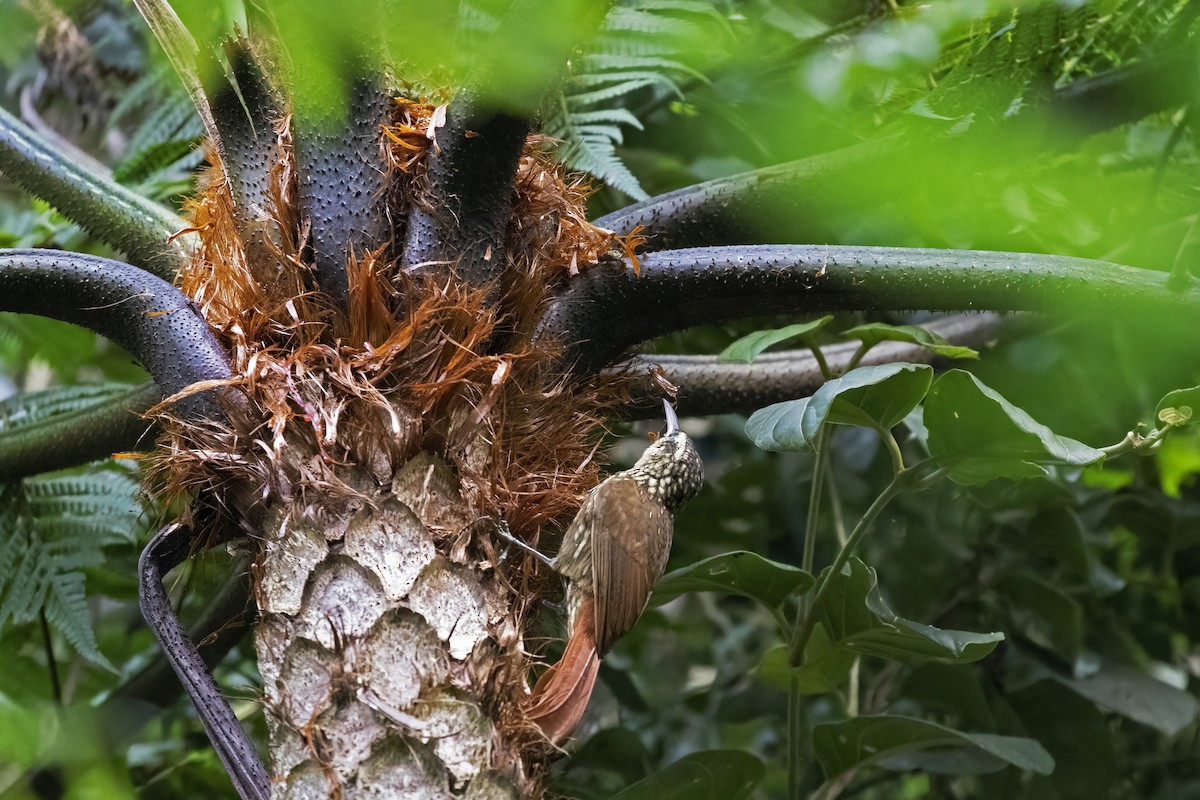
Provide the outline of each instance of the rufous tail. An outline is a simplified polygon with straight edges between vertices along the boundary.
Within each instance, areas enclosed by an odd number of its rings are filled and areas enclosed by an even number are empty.
[[[594,643],[594,637],[585,625],[577,624],[571,633],[561,660],[542,674],[534,687],[527,712],[528,718],[539,726],[552,743],[559,744],[569,737],[578,724],[586,708],[595,684],[600,662]]]

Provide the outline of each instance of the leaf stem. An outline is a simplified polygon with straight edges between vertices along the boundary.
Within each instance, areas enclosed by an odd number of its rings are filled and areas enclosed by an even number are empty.
[[[39,610],[38,615],[47,662],[47,666],[53,695],[56,705],[63,706],[63,695],[58,670],[58,666],[54,651],[52,636],[44,607]]]
[[[853,370],[861,361],[873,346],[863,342],[859,346],[852,355],[845,368],[846,373]]]
[[[107,177],[73,161],[5,110],[0,108],[0,169],[6,177],[47,202],[101,241],[128,255],[131,262],[168,281],[189,257],[193,235],[174,236],[188,224],[166,209]]]
[[[788,618],[783,608],[777,606],[769,610],[771,613],[779,629],[781,637],[786,638],[793,627],[791,622]]]
[[[826,484],[828,491],[830,507],[835,532],[839,547],[845,546],[847,539],[847,532],[845,524],[843,509],[836,481],[830,481]]]
[[[1143,435],[1139,430],[1130,431],[1120,442],[1106,447],[1098,448],[1104,455],[1105,460],[1117,457],[1130,452],[1146,452],[1159,443],[1172,426],[1168,425],[1161,428],[1155,428],[1150,433]]]
[[[847,717],[852,718],[857,717],[860,712],[859,691],[860,693],[860,679],[861,657],[856,655],[851,665],[847,690],[846,711]]]
[[[821,374],[826,381],[831,380],[834,376],[831,371],[823,351],[821,347],[814,342],[809,345],[810,350],[813,354]]]
[[[810,596],[802,622],[789,644],[789,658],[792,665],[797,666],[803,663],[804,650],[816,624],[816,613],[831,583],[831,577],[839,574],[877,517],[892,499],[913,486],[915,475],[926,462],[922,462],[912,468],[898,472],[858,521],[845,544],[839,551],[832,565],[818,577],[816,586]]]
[[[846,547],[848,536],[844,519],[843,510],[836,481],[828,481],[827,484],[831,514],[835,532],[839,547]],[[847,716],[852,718],[858,716],[860,712],[860,673],[861,657],[855,656],[850,671],[847,689],[846,710]]]
[[[799,689],[799,677],[794,669],[790,674],[787,715],[788,734],[787,738],[788,800],[802,800],[801,791],[803,767],[803,760],[801,756],[801,745],[806,739],[803,733],[804,723],[804,701]]]
[[[830,434],[828,425],[822,425],[814,443],[815,458],[806,523],[801,568],[808,572],[812,572],[815,553],[815,545],[825,473],[828,461],[827,446]]]
[[[812,572],[815,555],[815,547],[824,479],[828,459],[827,448],[830,432],[829,425],[821,425],[814,443],[815,458],[803,546],[802,567],[806,572]],[[801,748],[806,739],[803,734],[802,723],[804,700],[800,692],[798,674],[793,669],[789,680],[787,755],[789,792],[789,800],[800,800],[800,790],[802,765]],[[800,602],[793,631],[799,632],[811,614],[811,606],[806,595]],[[821,360],[820,364],[824,376],[828,379],[827,365]],[[819,353],[821,349],[814,347],[812,352]],[[793,666],[799,665],[791,655]]]
[[[898,443],[891,431],[879,427],[878,431],[882,440],[888,451],[896,476],[905,471],[905,466],[903,456]]]

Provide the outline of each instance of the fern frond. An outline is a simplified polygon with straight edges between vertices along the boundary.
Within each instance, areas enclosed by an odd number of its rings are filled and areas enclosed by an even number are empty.
[[[133,477],[109,471],[26,481],[26,501],[45,538],[57,537],[63,534],[72,539],[88,530],[108,544],[123,541],[132,543],[137,521],[143,510],[138,501],[139,486]]]
[[[654,13],[644,2],[639,2],[635,7],[616,6],[606,18],[603,27],[605,31],[620,31],[656,37],[671,36],[687,36],[696,34],[696,24],[665,14]]]
[[[0,436],[13,431],[38,425],[48,419],[103,403],[129,390],[130,386],[123,384],[107,383],[93,386],[65,386],[38,392],[19,393],[0,402]]]
[[[43,614],[51,627],[60,634],[89,662],[107,669],[114,669],[98,649],[87,606],[86,571],[104,564],[106,547],[113,544],[133,544],[142,508],[138,502],[139,485],[130,473],[108,469],[100,472],[33,478],[0,489],[0,634],[6,624],[29,624]]]
[[[701,0],[642,0],[637,4],[642,10],[675,11],[701,15],[707,15],[723,22],[723,18],[711,2],[705,2]]]
[[[44,608],[48,624],[63,635],[75,650],[88,661],[114,672],[118,671],[98,649],[94,631],[90,623],[83,572],[54,572],[49,579]]]
[[[179,95],[174,95],[151,112],[130,138],[125,157],[114,169],[114,178],[124,184],[144,180],[167,169],[195,150],[203,131],[202,126],[187,98]]]
[[[682,97],[681,78],[704,79],[701,73],[685,61],[688,41],[695,41],[700,28],[694,20],[703,16],[721,19],[711,5],[690,0],[632,0],[611,10],[590,50],[572,61],[573,71],[557,101],[546,114],[545,133],[564,142],[557,157],[573,169],[584,171],[638,200],[647,196],[635,177],[618,156],[615,148],[623,142],[623,127],[641,128],[639,121],[623,104],[632,94],[652,90]]]
[[[567,108],[586,108],[601,102],[623,96],[639,89],[661,83],[661,76],[649,75],[636,78],[627,79],[613,85],[589,91],[571,95],[566,98]]]
[[[592,73],[601,73],[606,70],[637,70],[643,73],[655,71],[669,80],[671,74],[683,74],[703,80],[703,73],[679,61],[668,58],[626,55],[617,55],[609,53],[599,53],[585,56],[577,61],[580,71],[580,79]]]
[[[128,117],[147,107],[152,107],[159,102],[175,83],[170,77],[170,69],[149,69],[122,92],[107,120],[109,130],[118,127]]]
[[[17,543],[17,553],[11,564],[11,571],[0,576],[0,631],[10,619],[18,625],[33,621],[43,605],[47,588],[47,577],[49,573],[49,561],[40,538],[33,533],[29,524],[24,524],[9,532],[12,541]]]
[[[51,500],[56,499],[102,496],[136,497],[138,490],[138,484],[133,478],[125,474],[112,471],[67,475],[52,477],[42,477],[25,481],[26,498],[30,500],[45,499]]]
[[[582,126],[574,129],[568,128],[560,133],[550,134],[569,143],[558,152],[558,158],[573,168],[590,174],[609,185],[637,199],[643,199],[648,196],[635,177],[618,157],[615,148],[621,141],[621,132],[619,127]]]
[[[577,113],[571,116],[572,123],[578,127],[580,131],[586,131],[589,127],[598,126],[614,126],[627,125],[638,130],[643,130],[642,123],[630,112],[622,107]]]

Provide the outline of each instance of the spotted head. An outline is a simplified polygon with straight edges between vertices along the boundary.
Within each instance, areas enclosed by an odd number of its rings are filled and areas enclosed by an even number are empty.
[[[698,493],[703,486],[703,464],[691,440],[680,428],[676,414],[670,403],[664,400],[664,406],[668,430],[648,447],[629,472],[641,486],[673,512]]]

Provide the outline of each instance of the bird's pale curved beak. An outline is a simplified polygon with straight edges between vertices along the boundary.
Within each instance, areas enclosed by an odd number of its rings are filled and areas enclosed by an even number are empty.
[[[666,436],[670,436],[680,431],[678,419],[675,411],[668,400],[663,399],[665,415],[667,424]]]

